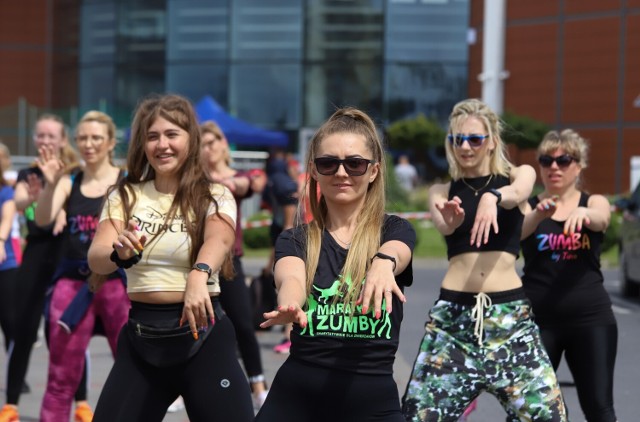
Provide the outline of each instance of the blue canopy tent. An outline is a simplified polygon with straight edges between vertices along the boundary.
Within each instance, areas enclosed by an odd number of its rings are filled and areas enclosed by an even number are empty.
[[[226,113],[220,105],[211,96],[204,96],[194,107],[200,123],[210,120],[214,121],[218,124],[230,143],[242,146],[251,146],[282,147],[287,146],[289,139],[287,134],[283,132],[265,130],[253,126]]]

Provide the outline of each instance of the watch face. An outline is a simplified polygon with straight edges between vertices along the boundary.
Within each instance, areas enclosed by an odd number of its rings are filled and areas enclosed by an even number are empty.
[[[194,265],[194,269],[196,269],[200,271],[206,272],[210,274],[211,274],[211,269],[207,264],[201,263],[197,263],[195,264]]]

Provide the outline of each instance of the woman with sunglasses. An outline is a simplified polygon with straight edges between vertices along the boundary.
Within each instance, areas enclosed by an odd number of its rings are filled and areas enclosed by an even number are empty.
[[[366,114],[351,107],[336,111],[320,128],[311,140],[307,154],[310,176],[308,192],[313,221],[282,232],[276,243],[274,276],[278,294],[276,310],[264,314],[266,320],[261,326],[293,323],[291,353],[276,375],[265,403],[256,417],[257,422],[374,421],[403,422],[397,388],[392,373],[402,317],[403,289],[412,283],[411,259],[416,233],[407,221],[395,216],[385,215],[385,173],[384,152],[374,124]],[[321,196],[315,195],[319,184]]]
[[[541,178],[545,188],[543,192],[529,199],[522,232],[522,249],[525,262],[522,278],[527,295],[531,301],[546,350],[555,370],[559,366],[563,353],[574,379],[580,404],[587,422],[609,422],[617,421],[613,405],[613,382],[618,332],[609,296],[603,285],[604,278],[600,268],[600,253],[605,231],[610,221],[610,204],[602,195],[590,195],[581,190],[581,174],[587,166],[588,144],[576,131],[567,129],[561,132],[553,131],[546,134],[538,149],[538,158]]]
[[[522,210],[535,182],[535,172],[529,165],[515,167],[507,160],[498,116],[484,103],[474,98],[456,104],[449,118],[449,135],[445,145],[452,181],[431,186],[429,198],[433,224],[446,238],[449,265],[441,286],[440,296],[430,311],[425,333],[403,401],[403,411],[408,421],[457,421],[471,402],[483,391],[493,394],[511,416],[521,420],[550,421],[566,421],[563,399],[552,367],[542,345],[537,327],[533,321],[531,309],[515,267],[523,218]]]

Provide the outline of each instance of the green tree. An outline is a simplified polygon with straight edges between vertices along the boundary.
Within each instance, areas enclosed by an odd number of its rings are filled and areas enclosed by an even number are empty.
[[[409,155],[413,164],[423,169],[421,176],[427,181],[447,174],[446,163],[444,159],[444,145],[446,132],[436,120],[425,117],[422,113],[413,118],[400,120],[388,126],[386,132],[389,147],[396,151],[401,151]]]
[[[414,118],[400,120],[389,125],[387,129],[387,134],[390,148],[404,150],[425,149],[429,147],[437,147],[442,146],[446,133],[435,120],[427,118],[422,113]]]
[[[515,145],[520,149],[533,149],[537,147],[544,136],[551,128],[545,123],[529,117],[516,114],[512,112],[506,112],[501,116],[504,123],[503,139],[506,143]]]

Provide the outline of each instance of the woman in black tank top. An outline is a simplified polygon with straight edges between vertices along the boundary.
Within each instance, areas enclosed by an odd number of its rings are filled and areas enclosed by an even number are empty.
[[[538,159],[541,177],[545,189],[539,196],[530,198],[523,226],[522,247],[525,262],[523,278],[524,287],[533,307],[544,345],[555,370],[559,366],[563,353],[574,378],[580,404],[588,422],[612,422],[617,420],[613,404],[613,381],[615,360],[617,351],[617,327],[609,296],[603,285],[603,277],[600,267],[600,253],[605,231],[610,221],[610,204],[603,195],[589,195],[581,191],[579,187],[581,173],[587,166],[588,143],[575,131],[568,129],[561,132],[553,131],[546,134],[538,149]]]
[[[53,278],[55,283],[46,316],[49,330],[49,365],[47,385],[41,409],[40,420],[45,422],[68,420],[74,391],[80,381],[84,366],[85,354],[95,327],[100,326],[108,339],[111,350],[115,354],[118,335],[128,316],[129,303],[122,274],[118,271],[104,277],[92,274],[87,264],[87,253],[97,226],[103,200],[109,186],[115,184],[120,176],[120,169],[111,162],[111,155],[116,143],[115,134],[116,128],[111,118],[102,112],[89,111],[81,119],[76,128],[75,141],[84,163],[82,171],[69,174],[69,168],[62,163],[50,146],[45,145],[39,148],[38,166],[46,183],[39,197],[34,221],[42,227],[52,223],[63,209],[66,215],[66,227],[63,235],[64,253]],[[91,410],[85,407],[86,419],[92,418]]]
[[[446,237],[449,266],[443,282],[439,299],[431,309],[424,336],[403,401],[403,411],[407,421],[457,421],[478,395],[485,391],[497,397],[511,418],[519,420],[552,421],[567,421],[564,403],[554,371],[542,345],[538,328],[533,321],[529,304],[515,267],[523,218],[521,208],[531,192],[536,177],[533,168],[526,165],[515,167],[507,160],[498,116],[479,100],[469,99],[458,103],[451,112],[448,136],[445,145],[452,181],[445,184],[435,184],[429,190],[429,200],[434,226]]]

